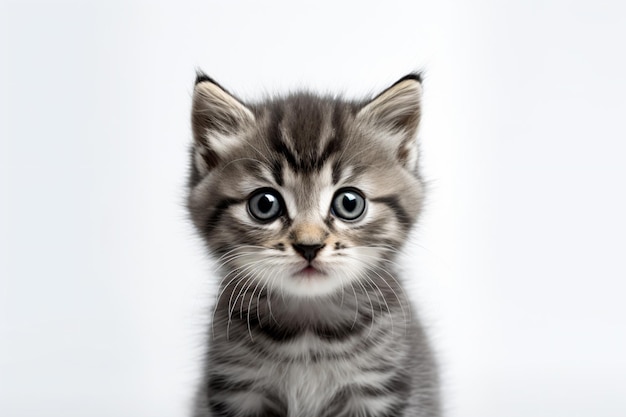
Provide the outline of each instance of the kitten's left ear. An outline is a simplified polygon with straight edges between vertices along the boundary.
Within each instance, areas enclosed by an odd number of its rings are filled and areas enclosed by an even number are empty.
[[[205,174],[219,163],[220,159],[231,149],[241,144],[241,139],[246,130],[253,125],[255,118],[251,110],[212,79],[203,73],[197,73],[193,96],[192,121],[192,126],[194,138],[195,162],[201,173]]]
[[[380,137],[392,148],[401,164],[410,171],[414,171],[417,167],[418,154],[417,135],[421,113],[421,99],[422,93],[421,74],[413,73],[402,78],[377,96],[364,106],[357,114],[357,120],[381,133]]]

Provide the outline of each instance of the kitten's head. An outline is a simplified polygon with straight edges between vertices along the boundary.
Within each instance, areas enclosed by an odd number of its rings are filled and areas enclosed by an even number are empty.
[[[355,102],[303,93],[298,93],[253,104],[245,104],[202,73],[197,79],[194,91],[192,117],[194,140],[190,181],[189,209],[194,223],[227,275],[226,281],[253,280],[259,285],[293,295],[309,297],[335,293],[343,287],[378,273],[402,246],[412,225],[420,212],[423,188],[418,174],[418,150],[416,138],[420,115],[421,79],[416,73],[406,76],[369,101]]]

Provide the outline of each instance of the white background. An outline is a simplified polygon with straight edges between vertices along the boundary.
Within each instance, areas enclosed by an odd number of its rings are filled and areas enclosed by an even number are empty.
[[[418,232],[407,249],[405,278],[420,307],[441,358],[448,417],[626,416],[626,265],[626,186],[626,81],[626,7],[622,2],[536,1],[439,1],[420,2],[201,2],[190,4],[3,1],[0,8],[0,411],[2,417],[150,417],[187,415],[200,359],[207,309],[215,280],[201,244],[192,231],[183,208],[190,132],[189,109],[195,69],[199,67],[247,100],[300,87],[357,97],[378,91],[413,69],[426,70],[422,140],[424,173],[431,182],[429,203]]]

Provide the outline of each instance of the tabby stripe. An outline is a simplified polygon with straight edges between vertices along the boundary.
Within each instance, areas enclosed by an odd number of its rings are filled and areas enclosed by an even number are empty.
[[[340,150],[340,141],[335,129],[332,129],[336,132],[329,139],[320,155],[307,155],[305,159],[296,157],[287,144],[286,138],[283,135],[280,126],[283,117],[283,113],[277,111],[272,117],[270,124],[269,134],[274,150],[284,157],[289,166],[293,168],[294,171],[298,172],[309,173],[314,170],[320,170],[327,161],[329,157]],[[339,124],[339,115],[333,115],[333,124]],[[275,179],[277,176],[278,170],[283,168],[276,167]],[[279,186],[283,183],[281,177]]]
[[[339,415],[344,415],[349,416],[358,415],[364,417],[402,417],[407,404],[405,400],[399,399],[386,410],[381,413],[376,413],[366,410],[361,410],[362,413],[354,414],[357,411],[346,408],[351,398],[358,397],[358,392],[353,391],[354,387],[346,387],[336,394],[322,412],[320,416],[327,417],[335,417]]]
[[[188,186],[191,188],[195,187],[200,181],[203,177],[200,172],[197,165],[195,157],[196,153],[195,145],[190,148],[191,170],[188,181]]]
[[[276,342],[288,342],[292,340],[303,333],[302,329],[283,327],[277,323],[273,322],[265,323],[261,323],[256,315],[252,315],[248,321],[250,328],[255,328],[260,333],[266,336]]]
[[[342,121],[343,119],[344,107],[339,104],[340,103],[335,103],[333,109],[332,122],[332,126],[335,137],[343,137],[343,125]]]
[[[343,326],[314,328],[313,331],[318,337],[327,341],[340,342],[345,340],[352,336],[361,332],[364,327],[364,323],[372,319],[369,314],[359,312],[359,320],[353,324],[351,323]]]
[[[290,166],[295,170],[300,170],[298,162],[297,164],[297,159],[290,150],[286,144],[282,133],[280,127],[284,114],[284,109],[280,107],[276,107],[271,114],[271,118],[269,126],[268,136],[275,151],[282,155]],[[282,179],[282,172],[281,177]]]
[[[234,381],[229,379],[223,375],[211,375],[209,378],[208,388],[212,393],[219,392],[226,392],[249,391],[252,387],[252,381]]]
[[[391,395],[396,395],[400,398],[404,398],[409,394],[411,387],[411,380],[410,376],[402,373],[399,373],[394,375],[382,384],[379,386],[367,386],[361,385],[352,387],[352,392],[362,396],[375,397]]]
[[[296,171],[301,171],[305,170],[305,167],[298,163],[297,159],[289,149],[285,143],[279,137],[273,142],[274,150],[281,154],[285,159],[290,166]]]
[[[339,139],[335,136],[336,137],[331,138],[325,147],[322,153],[313,164],[315,169],[319,170],[327,161],[331,155],[339,151],[340,145]]]
[[[248,414],[243,414],[238,411],[236,412],[230,409],[227,402],[221,401],[211,400],[209,404],[211,409],[211,417],[287,417],[287,413],[281,410],[277,410],[268,408],[261,410],[256,410],[252,411]]]
[[[384,383],[381,387],[361,386],[354,390],[354,392],[363,396],[377,397],[393,395],[395,398],[397,395],[397,402],[393,404],[389,410],[385,411],[386,412],[379,417],[398,417],[402,415],[402,411],[406,408],[407,404],[405,399],[409,395],[411,387],[410,375],[399,373],[394,376]]]
[[[411,387],[411,376],[403,373],[398,373],[389,380],[384,383],[384,388],[387,392],[391,392],[399,395],[400,397],[404,397],[409,394]]]
[[[284,183],[283,178],[283,166],[281,162],[277,160],[275,160],[272,164],[272,175],[275,181],[278,186],[283,186]]]
[[[265,397],[266,401],[261,410],[254,410],[244,414],[238,411],[233,411],[228,401],[222,400],[217,400],[213,399],[209,400],[209,406],[211,410],[211,417],[287,417],[287,407],[277,396],[270,393],[264,393],[263,396]]]
[[[341,174],[342,170],[340,165],[338,161],[335,161],[332,166],[332,181],[333,185],[336,185],[339,181],[341,177]]]
[[[223,401],[209,400],[209,406],[214,417],[236,417],[237,413],[230,411],[227,402]]]
[[[399,202],[398,198],[394,196],[382,196],[384,197],[373,198],[371,202],[376,202],[385,204],[393,211],[399,222],[405,225],[410,225],[410,218]]]
[[[212,231],[220,220],[226,210],[231,206],[237,204],[243,203],[245,201],[244,199],[226,198],[220,201],[211,215],[208,219],[205,224],[205,232],[209,233]]]
[[[247,316],[241,319],[250,329],[254,330],[276,342],[288,342],[309,332],[311,332],[321,339],[330,342],[341,342],[356,334],[363,332],[366,327],[371,321],[371,316],[369,312],[359,312],[359,318],[356,322],[340,323],[334,326],[289,326],[271,321],[267,322],[263,320],[262,324],[253,310],[249,318]],[[233,321],[239,317],[232,317]]]
[[[333,148],[333,153],[339,152],[339,148],[341,144],[340,141],[343,141],[344,135],[343,122],[342,124],[344,109],[339,103],[335,103],[333,110],[331,126],[332,126],[333,136],[332,140],[333,144],[336,148]],[[333,163],[332,170],[332,177],[333,185],[336,185],[338,183],[341,176],[342,169],[338,160]],[[328,145],[326,150],[329,150]],[[326,158],[328,158],[329,154]]]
[[[404,416],[403,410],[404,411],[407,407],[407,402],[404,400],[399,400],[398,403],[392,405],[390,409],[386,411],[381,415],[376,417],[400,417]]]

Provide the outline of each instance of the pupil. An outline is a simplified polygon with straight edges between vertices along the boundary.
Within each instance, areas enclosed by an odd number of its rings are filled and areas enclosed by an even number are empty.
[[[342,203],[344,208],[349,212],[350,212],[354,211],[357,206],[357,202],[355,197],[351,194],[345,194]]]
[[[270,211],[272,209],[274,201],[274,197],[268,194],[265,194],[260,200],[259,198],[258,207],[261,212],[266,213]]]

